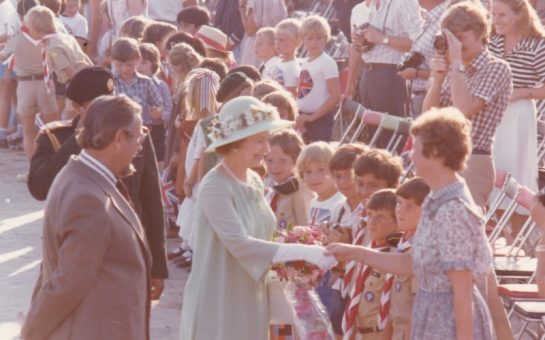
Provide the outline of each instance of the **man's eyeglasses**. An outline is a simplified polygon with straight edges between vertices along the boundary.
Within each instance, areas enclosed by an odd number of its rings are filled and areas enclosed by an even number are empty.
[[[151,130],[147,127],[142,125],[141,129],[141,133],[136,138],[136,140],[138,144],[142,144],[145,138],[149,132]],[[128,130],[122,130],[131,138],[135,138],[134,134],[132,131]]]

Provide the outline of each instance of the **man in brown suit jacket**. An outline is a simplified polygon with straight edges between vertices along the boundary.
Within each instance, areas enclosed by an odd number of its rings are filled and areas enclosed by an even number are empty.
[[[77,139],[83,150],[78,156],[73,156],[54,180],[45,209],[43,235],[43,259],[38,280],[32,296],[31,307],[22,329],[22,339],[50,339],[105,340],[112,339],[142,340],[149,339],[150,283],[150,253],[143,229],[119,179],[130,174],[134,169],[131,164],[132,157],[140,150],[144,137],[139,105],[124,96],[102,96],[93,101],[82,123]]]

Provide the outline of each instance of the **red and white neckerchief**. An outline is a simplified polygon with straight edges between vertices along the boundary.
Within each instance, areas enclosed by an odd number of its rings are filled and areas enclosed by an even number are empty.
[[[49,39],[57,35],[57,33],[47,34],[40,40],[36,40],[30,36],[29,31],[27,27],[22,27],[21,32],[25,38],[35,46],[41,45],[41,54],[43,71],[43,77],[46,88],[48,95],[50,92],[50,88],[49,84],[50,80],[50,72],[48,62],[47,45],[48,39]],[[15,60],[12,62],[16,62]]]
[[[372,271],[374,269],[367,264],[361,266],[356,276],[350,293],[350,297],[348,305],[345,310],[342,321],[343,339],[349,340],[356,330],[356,319],[360,302],[363,297],[365,282]],[[371,247],[380,251],[384,247],[377,247],[376,243],[372,241]]]
[[[347,262],[344,275],[343,280],[341,287],[341,295],[346,298],[350,293],[353,285],[352,283],[354,276],[361,264],[357,261],[352,260]],[[357,230],[353,239],[352,244],[362,246],[365,237],[367,224],[366,214],[366,210],[362,209],[360,217],[360,224]]]
[[[390,273],[386,273],[385,278],[385,282],[381,296],[380,303],[381,301],[380,308],[378,318],[378,326],[381,331],[386,327],[388,320],[390,304],[391,292],[394,280],[394,275]],[[398,243],[397,248],[397,253],[402,253],[406,251],[411,248],[412,244],[410,241],[413,235],[410,235],[406,240],[404,234]]]

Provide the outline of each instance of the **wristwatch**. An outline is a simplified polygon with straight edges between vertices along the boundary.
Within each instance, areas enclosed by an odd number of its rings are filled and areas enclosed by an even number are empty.
[[[464,64],[460,62],[455,62],[457,63],[452,64],[452,69],[457,71],[461,73],[465,73],[466,71],[465,65]]]
[[[389,38],[386,34],[382,40],[382,44],[384,45],[388,45],[389,41]]]

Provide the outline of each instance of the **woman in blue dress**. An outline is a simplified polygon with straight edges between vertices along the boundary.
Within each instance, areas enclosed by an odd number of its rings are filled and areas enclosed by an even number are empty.
[[[475,204],[464,181],[458,174],[464,167],[471,150],[470,134],[471,124],[458,109],[452,108],[432,109],[420,117],[412,124],[411,131],[414,141],[412,156],[417,175],[429,185],[432,191],[423,203],[421,220],[413,240],[412,253],[380,253],[364,247],[340,244],[328,245],[328,252],[336,256],[337,260],[355,259],[378,269],[401,275],[414,275],[418,283],[418,290],[414,299],[411,333],[412,340],[429,339],[449,340],[454,339],[496,339],[488,309],[477,287],[484,287],[487,273],[492,264],[492,253],[485,234],[480,210]]]

